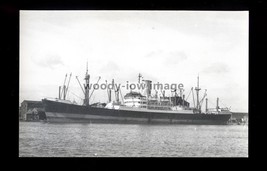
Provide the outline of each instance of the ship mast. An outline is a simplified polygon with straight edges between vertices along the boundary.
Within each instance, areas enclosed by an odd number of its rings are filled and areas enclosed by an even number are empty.
[[[142,76],[139,72],[138,79],[138,83],[140,86]],[[140,89],[139,88],[139,93],[141,93]]]
[[[217,98],[216,105],[216,111],[219,112],[219,98]]]
[[[195,88],[196,92],[197,100],[197,107],[195,107],[199,110],[200,107],[199,102],[199,92],[201,89],[199,87],[199,76],[198,74],[197,81],[197,87]]]
[[[86,74],[84,80],[85,78],[85,85],[84,83],[85,93],[84,104],[85,106],[89,106],[89,85],[90,75],[88,73],[88,61],[87,63],[86,70]]]
[[[71,79],[72,73],[70,73],[70,75],[68,83],[64,96],[64,100],[65,100],[68,92],[69,84]]]
[[[109,104],[111,101],[111,91],[108,87],[107,80],[105,80],[107,89],[108,101]]]
[[[61,99],[63,93],[63,99],[65,96],[65,90],[66,86],[65,85],[67,77],[67,73],[65,76],[64,83],[62,87],[62,91],[59,99]],[[65,100],[65,99],[64,98],[64,100]]]
[[[140,80],[142,76],[139,72],[138,78],[138,82],[140,85],[140,81],[142,80]]]
[[[206,110],[205,110],[207,114],[208,112],[208,98],[206,98]]]

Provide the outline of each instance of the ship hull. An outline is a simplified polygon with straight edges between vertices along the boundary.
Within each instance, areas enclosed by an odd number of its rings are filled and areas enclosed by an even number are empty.
[[[43,99],[42,101],[44,106],[46,117],[48,122],[56,122],[67,123],[71,122],[88,123],[109,123],[142,124],[211,124],[216,125],[223,124],[227,124],[232,114],[220,114],[216,115],[212,114],[195,114],[181,113],[177,113],[162,111],[156,111],[150,112],[149,110],[145,111],[123,110],[110,109],[94,107],[90,107],[64,103]]]

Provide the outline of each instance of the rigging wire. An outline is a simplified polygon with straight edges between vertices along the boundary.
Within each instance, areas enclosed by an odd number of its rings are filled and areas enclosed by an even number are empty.
[[[192,89],[191,89],[186,99],[187,102],[187,100],[190,95],[192,91]]]
[[[84,99],[80,97],[74,93],[70,91],[72,94],[81,99]]]
[[[223,104],[221,100],[220,103],[221,103],[223,107],[227,107],[224,103]]]
[[[214,106],[215,106],[216,109],[216,105],[211,101],[213,100],[209,100],[209,104],[210,103]]]
[[[193,92],[192,94],[194,107],[195,109],[195,103],[194,94]],[[191,90],[192,90],[192,93],[193,91],[193,86]]]

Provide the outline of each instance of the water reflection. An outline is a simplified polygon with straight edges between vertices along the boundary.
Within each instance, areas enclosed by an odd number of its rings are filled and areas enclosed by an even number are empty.
[[[87,157],[222,157],[248,157],[248,127],[239,125],[217,126],[189,125],[137,125],[115,124],[63,124],[20,122],[19,145],[19,156],[34,156]]]

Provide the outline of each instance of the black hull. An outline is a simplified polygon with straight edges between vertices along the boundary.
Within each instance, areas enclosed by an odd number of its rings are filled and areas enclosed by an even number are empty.
[[[212,114],[204,114],[168,113],[159,111],[157,112],[137,111],[108,109],[104,108],[90,107],[64,103],[42,99],[47,119],[50,122],[72,122],[95,123],[110,123],[143,124],[203,124],[207,124],[216,125],[227,124],[230,118],[231,118],[231,114],[220,114],[216,115]]]

